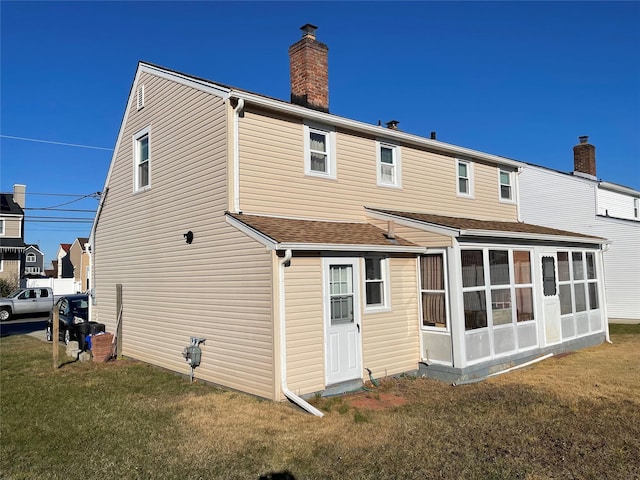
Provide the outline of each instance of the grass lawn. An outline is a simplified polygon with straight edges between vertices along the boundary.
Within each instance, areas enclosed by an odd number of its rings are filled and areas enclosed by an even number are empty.
[[[123,360],[102,364],[73,362],[53,370],[51,346],[27,335],[0,338],[0,479],[256,479],[271,472],[290,471],[295,479],[608,479],[625,480],[640,479],[640,325],[620,325],[612,327],[612,342],[548,360],[478,383],[455,387],[425,378],[381,379],[376,391],[312,400],[315,405],[328,413],[324,418],[313,417],[286,403],[273,403],[188,380],[139,362]],[[60,347],[61,363],[69,360]]]

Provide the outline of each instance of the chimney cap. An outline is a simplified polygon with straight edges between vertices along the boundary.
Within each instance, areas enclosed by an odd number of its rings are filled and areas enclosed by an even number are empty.
[[[315,39],[315,31],[316,31],[318,27],[309,23],[308,23],[299,28],[303,31],[303,38],[306,37],[310,37]]]
[[[578,136],[580,144],[584,144],[588,143],[589,136],[585,136],[587,135],[583,136]]]

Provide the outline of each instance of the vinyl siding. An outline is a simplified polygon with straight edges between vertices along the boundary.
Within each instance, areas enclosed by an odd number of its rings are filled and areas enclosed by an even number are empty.
[[[395,223],[394,228],[395,234],[399,237],[421,246],[436,248],[452,247],[452,237],[425,231],[409,227]],[[368,222],[387,232],[388,230],[388,222],[383,220],[368,218]]]
[[[3,217],[4,223],[4,234],[0,235],[0,239],[3,238],[22,238],[21,233],[21,229],[22,217],[18,218],[14,217]]]
[[[597,189],[598,201],[598,214],[601,215],[614,217],[624,219],[639,221],[637,218],[634,218],[634,197],[632,196],[599,188]]]
[[[322,272],[322,261],[321,257],[309,258],[303,258],[293,257],[291,266],[285,269],[285,282],[286,288],[285,303],[286,307],[287,371],[288,387],[296,393],[301,395],[323,390],[325,377],[324,368],[324,326]]]
[[[517,220],[516,205],[498,202],[498,176],[496,167],[479,163],[474,164],[475,198],[461,198],[456,195],[456,163],[455,158],[403,146],[401,154],[402,181],[403,189],[377,186],[376,165],[376,138],[365,138],[346,131],[336,131],[336,159],[337,180],[304,175],[303,123],[299,120],[271,115],[248,109],[240,122],[240,192],[241,210],[248,212],[327,219],[364,220],[363,206],[379,207],[494,220]]]
[[[134,101],[129,107],[108,182],[108,191],[95,235],[94,259],[96,304],[92,311],[93,319],[106,324],[108,331],[116,331],[116,284],[123,284],[122,354],[185,374],[191,372],[181,353],[193,337],[207,338],[202,347],[202,364],[194,371],[197,378],[264,397],[273,398],[273,342],[270,256],[263,247],[225,222],[227,154],[227,124],[225,103],[215,96],[143,72],[138,81],[145,84],[145,107],[137,112]],[[150,128],[151,189],[134,193],[133,135],[146,127]],[[193,243],[187,245],[183,236],[188,230],[194,233]]]
[[[374,377],[378,378],[387,375],[392,375],[410,371],[417,369],[420,358],[418,312],[416,258],[391,258],[389,264],[391,283],[391,311],[375,313],[363,313],[362,318],[363,367],[371,369]]]
[[[609,318],[640,319],[640,241],[640,222],[600,217],[596,216],[596,204],[597,182],[578,178],[545,169],[529,166],[521,174],[520,182],[521,216],[525,222],[606,238],[612,242],[609,248],[603,255],[605,270],[605,283],[608,313]]]

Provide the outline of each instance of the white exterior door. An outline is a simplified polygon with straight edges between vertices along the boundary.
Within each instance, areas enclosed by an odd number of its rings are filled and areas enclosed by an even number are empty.
[[[561,331],[561,311],[558,287],[557,260],[557,256],[555,251],[551,252],[542,252],[540,256],[541,266],[540,270],[542,286],[545,341],[547,345],[561,342],[562,338]]]
[[[344,381],[362,378],[360,324],[360,304],[358,288],[358,259],[328,258],[323,260],[324,268],[325,342],[325,360],[326,384],[329,385]]]

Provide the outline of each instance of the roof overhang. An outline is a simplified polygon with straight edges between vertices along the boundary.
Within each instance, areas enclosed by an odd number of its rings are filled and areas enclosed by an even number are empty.
[[[369,252],[390,253],[409,253],[420,254],[425,252],[427,248],[420,246],[395,245],[357,244],[333,243],[293,242],[279,242],[256,229],[227,214],[226,219],[227,223],[233,226],[251,238],[262,244],[269,250],[315,251]]]

